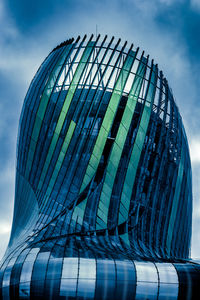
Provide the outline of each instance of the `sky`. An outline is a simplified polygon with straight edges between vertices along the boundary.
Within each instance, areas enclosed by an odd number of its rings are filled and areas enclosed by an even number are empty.
[[[0,5],[0,259],[3,255],[9,239],[14,203],[16,152],[16,143],[19,117],[25,95],[32,78],[43,60],[56,45],[69,38],[92,33],[108,34],[109,37],[121,38],[122,42],[127,40],[129,45],[133,42],[135,47],[139,47],[153,58],[168,80],[181,113],[188,138],[191,156],[193,173],[193,218],[192,247],[191,254],[193,259],[200,259],[200,128],[200,78],[199,74],[200,66],[200,0],[57,0],[1,0]]]

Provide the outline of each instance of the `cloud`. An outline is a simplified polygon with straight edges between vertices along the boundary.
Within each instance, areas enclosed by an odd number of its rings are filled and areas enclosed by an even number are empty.
[[[153,58],[163,71],[172,89],[182,115],[191,147],[191,156],[193,165],[194,207],[195,218],[194,225],[194,238],[198,235],[198,226],[200,218],[199,207],[199,199],[198,178],[199,174],[196,167],[200,159],[200,143],[198,139],[200,107],[198,103],[199,99],[199,68],[200,64],[199,51],[200,47],[197,36],[199,22],[194,10],[200,7],[200,0],[191,0],[192,12],[187,1],[181,0],[136,0],[116,1],[112,0],[92,1],[60,1],[47,0],[41,1],[4,1],[0,1],[0,113],[1,117],[0,122],[0,218],[5,225],[12,221],[12,215],[14,191],[14,168],[16,139],[19,115],[22,102],[29,84],[37,69],[45,57],[56,45],[69,37],[95,32],[97,24],[99,33],[122,38],[122,41],[129,40],[129,46],[133,42]],[[200,237],[197,245],[200,246]]]
[[[10,223],[3,221],[4,222],[0,221],[0,235],[9,234],[11,229],[11,223]]]
[[[8,158],[5,162],[4,166],[1,165],[0,172],[0,199],[1,197],[0,206],[0,242],[1,240],[0,247],[0,260],[3,255],[6,249],[9,240],[10,232],[12,221],[13,210],[14,198],[14,184],[15,176],[14,163],[13,159],[8,162]],[[2,156],[2,152],[0,155]]]
[[[200,235],[199,230],[193,230],[192,235],[192,246],[191,257],[194,259],[200,259],[199,244],[200,246]],[[200,228],[200,220],[199,216],[198,218],[193,217],[193,228]]]
[[[198,9],[196,10],[200,10],[200,0],[191,0],[190,3],[191,3],[191,7],[195,10]]]
[[[9,239],[9,234],[7,233],[3,233],[1,234],[0,232],[0,241],[1,239],[0,248],[0,262],[2,258],[5,253],[7,245],[8,245]]]
[[[200,164],[200,136],[196,136],[195,138],[194,136],[190,143],[190,148],[191,160],[193,164],[197,164],[196,163]]]

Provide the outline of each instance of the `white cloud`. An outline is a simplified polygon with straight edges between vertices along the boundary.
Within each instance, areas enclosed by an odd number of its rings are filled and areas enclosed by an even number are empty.
[[[192,221],[193,225],[192,238],[192,247],[191,256],[194,260],[196,258],[200,259],[200,253],[199,249],[200,241],[200,233],[199,229],[200,225],[200,218],[199,216],[194,217],[194,214],[193,216],[193,223]]]
[[[3,256],[6,250],[9,240],[11,228],[12,223],[12,219],[10,217],[10,221],[2,220],[0,222],[0,242],[1,240],[0,245],[0,261]]]
[[[11,229],[11,223],[6,222],[4,221],[0,221],[0,235],[3,234],[9,234]]]
[[[200,163],[200,137],[195,137],[194,139],[193,137],[190,143],[190,149],[191,159],[192,163]]]
[[[196,10],[200,10],[200,0],[191,0],[190,3],[191,3],[191,7],[195,10],[198,9]]]
[[[0,18],[1,32],[0,41],[1,41],[8,37],[11,38],[18,38],[19,34],[19,33],[15,25],[14,26],[14,22],[10,16],[8,15],[4,6],[4,2],[2,0],[0,3]]]
[[[0,234],[0,242],[1,240],[0,247],[0,261],[3,256],[6,250],[7,244],[8,246],[9,238],[9,233],[2,233],[4,234]]]

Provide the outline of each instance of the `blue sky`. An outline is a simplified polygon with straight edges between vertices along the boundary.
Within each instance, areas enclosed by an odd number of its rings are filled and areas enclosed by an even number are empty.
[[[28,0],[1,0],[0,5],[0,145],[0,257],[2,256],[7,245],[12,218],[14,201],[15,162],[17,131],[20,112],[24,97],[31,80],[41,63],[50,51],[58,44],[64,40],[79,35],[95,33],[97,25],[97,31],[103,35],[121,37],[123,41],[127,40],[129,44],[133,42],[136,47],[138,46],[151,56],[163,71],[171,87],[182,116],[190,146],[193,171],[193,223],[192,258],[200,258],[200,142],[200,78],[199,74],[200,66],[200,0],[95,0]]]

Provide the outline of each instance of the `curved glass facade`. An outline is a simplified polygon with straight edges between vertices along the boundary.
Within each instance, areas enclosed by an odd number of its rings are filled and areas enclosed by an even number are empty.
[[[96,37],[85,38],[70,39],[56,47],[44,61],[33,79],[25,99],[20,119],[17,153],[15,204],[12,230],[9,244],[1,264],[0,275],[0,298],[6,299],[193,299],[199,292],[200,267],[189,259],[191,232],[192,208],[191,167],[187,140],[180,115],[167,81],[155,63],[133,46],[129,48],[119,40]]]

